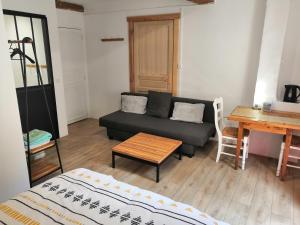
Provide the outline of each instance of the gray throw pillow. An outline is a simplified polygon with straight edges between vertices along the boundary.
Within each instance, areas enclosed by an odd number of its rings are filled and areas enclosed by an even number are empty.
[[[149,91],[148,95],[147,114],[147,115],[157,117],[164,118],[168,118],[169,116],[170,109],[171,105],[172,94],[170,93],[161,92]]]
[[[121,111],[126,112],[140,114],[144,114],[146,113],[147,97],[141,96],[140,96],[122,95],[122,99],[121,103],[122,107],[121,106]]]
[[[187,103],[179,102],[175,102],[174,107],[173,114],[171,118],[169,119],[174,120],[189,122],[198,123],[203,123],[203,117],[205,106],[205,105],[200,103],[196,104]]]

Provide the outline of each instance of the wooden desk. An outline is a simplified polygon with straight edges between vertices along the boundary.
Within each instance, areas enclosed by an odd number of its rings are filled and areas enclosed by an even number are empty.
[[[293,131],[297,130],[300,131],[300,113],[284,112],[280,111],[264,112],[261,110],[256,110],[249,107],[237,106],[229,116],[228,120],[239,122],[239,127],[237,145],[236,151],[235,168],[236,169],[238,168],[239,164],[240,151],[244,129],[253,130],[278,134],[286,135],[285,147],[283,160],[280,177],[283,180],[286,174],[286,167],[288,160],[289,151],[291,143]]]

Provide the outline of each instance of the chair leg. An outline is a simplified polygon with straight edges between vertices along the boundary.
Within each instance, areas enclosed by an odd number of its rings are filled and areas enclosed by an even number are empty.
[[[285,143],[282,143],[279,157],[278,162],[277,171],[276,172],[276,176],[279,176],[280,174],[282,164],[283,154],[285,146]]]
[[[246,159],[248,159],[249,152],[250,140],[249,136],[248,135],[247,142],[247,146]]]
[[[242,170],[245,170],[245,165],[248,149],[248,137],[244,137],[243,153],[242,160]]]
[[[219,138],[218,143],[218,150],[217,155],[216,162],[219,162],[221,154],[223,151],[224,146],[223,148],[223,142],[222,138],[223,137]]]

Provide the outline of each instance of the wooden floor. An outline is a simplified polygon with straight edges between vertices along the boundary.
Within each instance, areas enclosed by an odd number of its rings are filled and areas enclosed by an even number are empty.
[[[276,160],[250,155],[246,163],[246,171],[233,170],[234,158],[222,157],[220,163],[215,163],[216,151],[216,143],[210,142],[203,151],[198,151],[194,158],[183,157],[182,162],[172,156],[161,168],[161,181],[157,184],[155,180],[155,168],[119,157],[116,161],[116,169],[111,169],[111,148],[120,142],[109,140],[106,136],[105,128],[99,128],[97,120],[89,119],[74,124],[69,127],[69,135],[60,141],[60,146],[64,170],[68,171],[77,168],[85,168],[110,175],[119,180],[169,197],[181,202],[189,204],[214,217],[232,224],[249,224],[253,225],[270,224],[300,225],[300,171],[289,169],[288,181],[282,182],[275,176]]]

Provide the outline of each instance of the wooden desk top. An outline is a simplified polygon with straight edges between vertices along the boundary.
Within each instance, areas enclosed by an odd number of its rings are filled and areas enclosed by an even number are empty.
[[[296,130],[300,130],[300,113],[289,112],[277,111],[265,112],[261,110],[257,110],[250,107],[237,106],[233,111],[228,117],[228,120],[236,121],[240,122],[249,123],[258,123],[262,124],[275,126],[283,128],[287,128]]]
[[[162,162],[178,148],[182,145],[182,141],[166,138],[148,134],[140,133],[113,147],[113,152],[115,152],[130,156],[136,158],[148,161],[154,163],[159,164]]]

